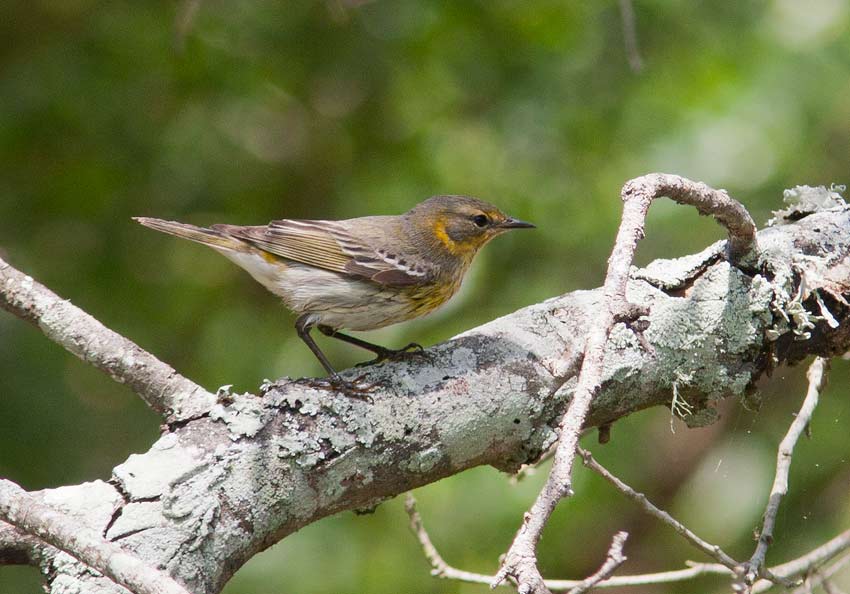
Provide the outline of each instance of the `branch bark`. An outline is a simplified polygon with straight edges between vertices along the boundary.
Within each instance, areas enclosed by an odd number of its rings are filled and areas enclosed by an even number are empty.
[[[407,490],[485,463],[510,473],[551,447],[575,388],[575,377],[565,383],[568,366],[583,350],[588,333],[603,302],[602,290],[574,292],[525,308],[428,349],[430,358],[381,364],[368,369],[369,381],[378,385],[370,405],[290,378],[262,386],[257,394],[238,394],[201,412],[210,400],[204,395],[199,414],[181,414],[182,422],[172,423],[147,453],[134,455],[113,470],[112,480],[43,491],[39,496],[62,504],[62,510],[151,566],[162,568],[194,594],[216,594],[245,560],[305,525],[342,510],[368,508]],[[670,404],[673,384],[692,410],[684,419],[691,426],[711,423],[715,401],[728,396],[745,396],[753,382],[779,364],[794,362],[813,354],[828,356],[850,350],[850,310],[837,298],[850,292],[850,210],[836,208],[760,232],[758,240],[763,255],[755,268],[733,266],[723,258],[724,243],[690,257],[656,263],[628,277],[628,300],[649,309],[643,346],[632,330],[615,325],[605,346],[600,390],[591,401],[584,427],[604,425],[647,407]],[[49,554],[41,564],[54,594],[75,583],[78,591],[106,593],[121,590],[72,560]],[[5,265],[0,272],[0,303],[20,295],[18,288],[31,282]],[[839,325],[833,326],[820,315],[819,296]],[[184,411],[196,405],[182,396],[173,410]],[[81,345],[89,342],[85,324],[76,326]],[[38,309],[52,319],[58,305]],[[156,381],[170,378],[170,367]],[[805,277],[808,293],[799,290]]]
[[[118,546],[104,540],[90,528],[81,527],[75,519],[67,516],[43,504],[11,481],[0,479],[0,517],[28,535],[36,537],[67,553],[110,578],[117,585],[124,586],[134,594],[190,594],[167,575],[145,564],[135,556],[129,554]]]

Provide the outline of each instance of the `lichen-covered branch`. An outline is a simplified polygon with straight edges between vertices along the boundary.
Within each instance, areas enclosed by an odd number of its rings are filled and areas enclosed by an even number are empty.
[[[523,309],[428,349],[429,357],[368,367],[368,381],[377,385],[370,404],[288,378],[261,387],[257,394],[235,394],[194,418],[170,425],[148,452],[134,455],[114,469],[110,483],[96,482],[45,491],[38,495],[153,567],[162,568],[194,594],[217,594],[232,574],[253,555],[304,526],[342,510],[368,508],[410,489],[485,463],[508,472],[534,460],[556,442],[556,430],[575,389],[575,378],[564,383],[569,354],[580,353],[604,297],[601,290],[573,292]],[[614,326],[605,345],[602,386],[590,405],[584,427],[604,425],[647,407],[670,404],[673,384],[691,409],[684,419],[691,426],[711,423],[715,402],[729,396],[752,398],[747,388],[778,365],[815,354],[826,356],[850,350],[850,310],[837,298],[850,292],[850,211],[836,208],[758,233],[761,261],[758,268],[738,268],[719,256],[722,245],[690,257],[657,263],[628,276],[628,300],[649,310],[643,345],[635,333],[621,325]],[[111,593],[121,590],[70,557],[48,554],[40,564],[53,594],[69,591]],[[832,325],[821,313],[818,295],[838,325]],[[807,292],[799,290],[805,276]]]
[[[180,421],[206,413],[214,402],[215,397],[127,339],[107,328],[93,317],[60,297],[27,275],[15,269],[0,258],[0,307],[36,325],[46,336],[78,357],[110,375],[114,380],[125,384],[142,397],[151,408],[164,416],[167,422]]]
[[[630,271],[638,243],[643,237],[646,216],[652,201],[665,195],[680,203],[694,206],[702,214],[710,214],[728,230],[728,253],[730,263],[736,266],[754,267],[758,256],[755,225],[744,207],[725,193],[681,177],[667,174],[651,174],[626,182],[621,193],[624,204],[622,218],[609,261],[603,288],[604,298],[599,309],[593,316],[593,323],[587,335],[583,359],[569,407],[559,423],[559,438],[552,467],[545,483],[522,522],[494,581],[494,586],[510,576],[517,581],[519,592],[523,594],[549,594],[537,565],[537,546],[550,516],[560,500],[572,494],[571,475],[580,433],[584,426],[591,402],[602,387],[606,351],[609,347],[609,336],[618,322],[623,322],[642,347],[645,342],[641,327],[633,323],[649,311],[647,307],[630,302],[626,294]],[[571,358],[573,350],[567,350],[565,358]]]

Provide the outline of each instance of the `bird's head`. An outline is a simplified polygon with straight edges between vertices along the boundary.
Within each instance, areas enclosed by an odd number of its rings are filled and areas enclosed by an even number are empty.
[[[406,216],[417,227],[420,232],[430,234],[437,244],[454,256],[469,259],[484,245],[494,237],[512,229],[525,228],[535,228],[533,224],[510,217],[493,205],[471,197],[452,195],[441,195],[429,198],[410,210]]]

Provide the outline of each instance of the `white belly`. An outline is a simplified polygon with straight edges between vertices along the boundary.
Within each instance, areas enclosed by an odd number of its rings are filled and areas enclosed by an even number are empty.
[[[399,297],[396,291],[372,282],[352,279],[337,273],[290,262],[283,265],[271,262],[256,254],[219,250],[224,255],[251,274],[253,278],[262,284],[273,293],[281,297],[286,305],[296,314],[309,314],[312,323],[326,325],[335,329],[370,330],[394,324],[417,316],[414,305],[406,299]]]

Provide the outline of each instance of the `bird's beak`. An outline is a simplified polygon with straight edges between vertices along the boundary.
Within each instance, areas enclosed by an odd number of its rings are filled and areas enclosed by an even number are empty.
[[[537,228],[534,224],[510,217],[509,217],[497,225],[500,228],[506,229],[529,228]]]

